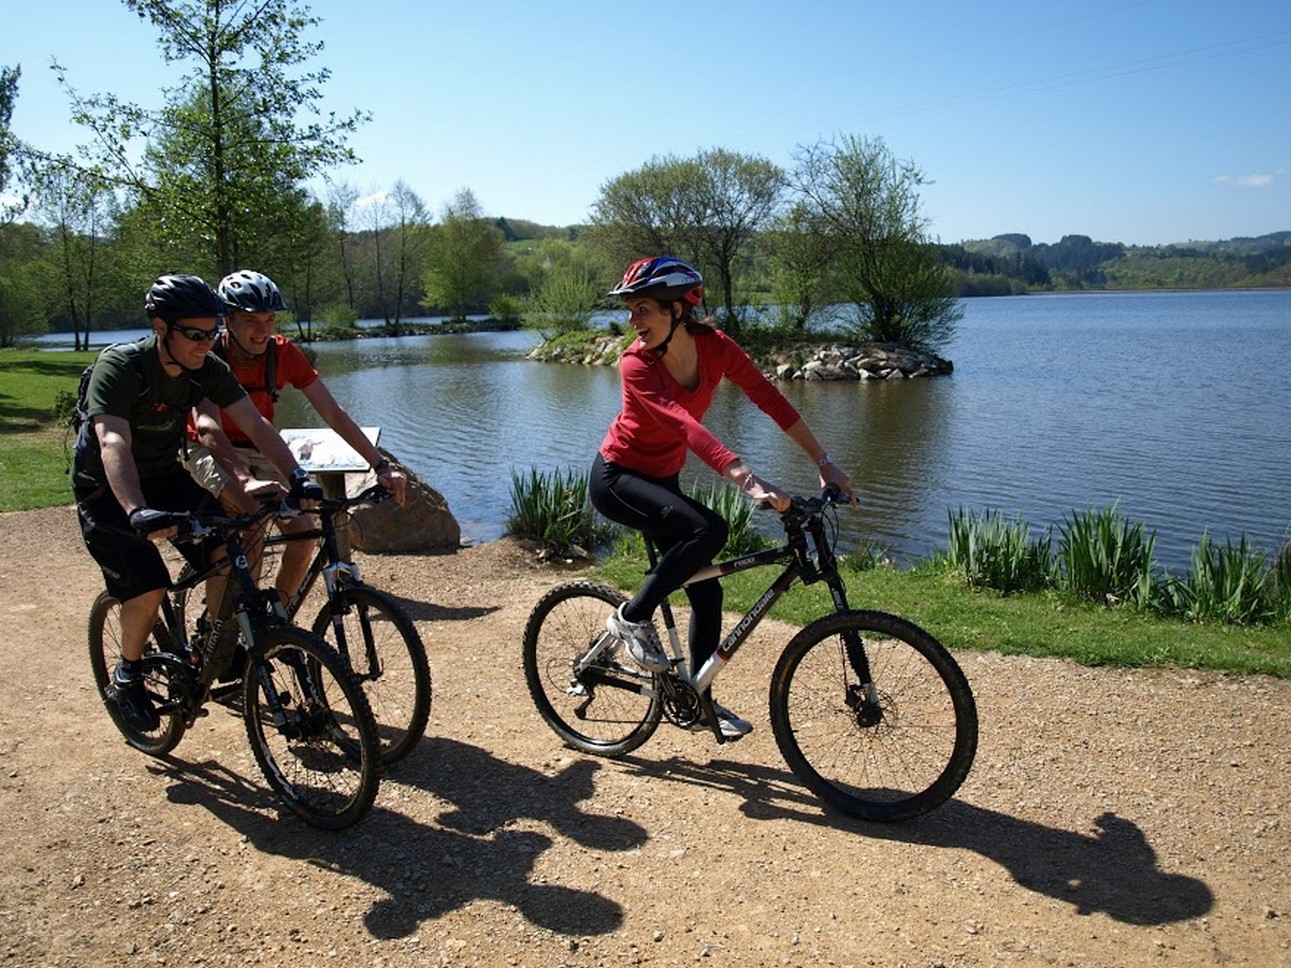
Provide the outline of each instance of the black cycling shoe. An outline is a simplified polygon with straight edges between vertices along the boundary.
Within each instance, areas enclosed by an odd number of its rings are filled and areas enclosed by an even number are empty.
[[[146,690],[144,678],[138,677],[123,681],[115,670],[106,692],[108,700],[114,702],[121,716],[129,726],[142,732],[149,733],[159,729],[160,719],[151,699]]]

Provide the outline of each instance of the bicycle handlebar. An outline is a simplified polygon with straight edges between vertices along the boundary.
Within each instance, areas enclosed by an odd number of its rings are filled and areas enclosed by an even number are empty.
[[[376,504],[392,498],[394,494],[378,483],[370,486],[358,494],[352,497],[345,496],[326,498],[321,502],[321,509],[332,512],[346,510],[362,504]]]
[[[285,499],[277,498],[264,498],[259,508],[255,511],[230,517],[222,514],[200,514],[192,512],[174,512],[173,516],[177,519],[178,531],[175,541],[192,542],[200,541],[213,534],[223,537],[232,532],[245,530],[254,526],[273,514],[288,516],[297,513],[298,509]]]
[[[824,488],[819,497],[807,498],[796,496],[792,498],[790,507],[780,515],[783,524],[788,528],[802,523],[832,506],[849,504],[850,500],[837,485],[831,483]]]

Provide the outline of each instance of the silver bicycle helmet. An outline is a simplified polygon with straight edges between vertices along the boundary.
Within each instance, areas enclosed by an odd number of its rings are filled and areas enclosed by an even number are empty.
[[[247,312],[274,312],[285,311],[287,307],[278,287],[270,278],[261,273],[249,270],[239,270],[223,278],[219,284],[219,294],[230,309]]]

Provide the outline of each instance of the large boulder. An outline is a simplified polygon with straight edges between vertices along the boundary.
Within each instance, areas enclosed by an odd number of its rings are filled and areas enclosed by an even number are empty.
[[[443,496],[423,481],[386,451],[381,451],[408,479],[406,504],[400,508],[392,500],[356,509],[351,516],[349,534],[352,547],[368,553],[401,553],[459,547],[461,539],[460,526],[451,513]],[[375,474],[369,472],[345,474],[346,495],[353,496],[377,482]]]

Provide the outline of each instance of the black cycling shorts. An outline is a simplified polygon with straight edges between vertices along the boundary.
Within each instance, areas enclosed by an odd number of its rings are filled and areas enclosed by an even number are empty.
[[[77,509],[84,542],[91,555],[102,570],[108,592],[122,602],[170,584],[170,574],[156,543],[139,535],[129,524],[128,517],[110,489],[105,486],[88,494],[78,493]],[[147,506],[156,510],[205,514],[220,513],[219,504],[186,471],[174,474],[142,480],[140,484]],[[209,540],[203,543],[175,542],[175,548],[195,567],[204,567],[217,542]]]

